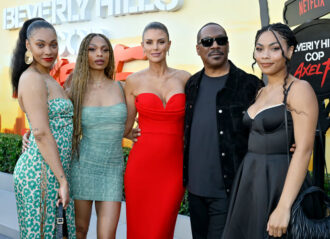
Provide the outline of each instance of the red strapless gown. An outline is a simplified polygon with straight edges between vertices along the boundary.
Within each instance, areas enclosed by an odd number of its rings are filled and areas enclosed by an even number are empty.
[[[182,179],[183,167],[183,136],[185,97],[183,93],[176,94],[171,97],[164,108],[163,104],[159,97],[152,93],[142,93],[136,97],[135,105],[139,115],[139,126],[141,130],[141,135],[130,152],[125,174],[126,213],[127,215],[127,239],[172,239],[173,237],[176,220],[184,192]]]

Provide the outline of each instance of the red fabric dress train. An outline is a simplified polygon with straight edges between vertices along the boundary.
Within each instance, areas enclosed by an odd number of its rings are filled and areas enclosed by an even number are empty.
[[[185,95],[181,93],[173,95],[164,107],[162,102],[158,96],[152,93],[142,93],[136,97],[135,105],[139,115],[139,126],[141,130],[141,135],[138,140],[134,145],[130,153],[125,174],[125,186],[127,218],[127,239],[172,239],[173,237],[176,219],[184,191],[182,180],[183,166],[183,135]]]

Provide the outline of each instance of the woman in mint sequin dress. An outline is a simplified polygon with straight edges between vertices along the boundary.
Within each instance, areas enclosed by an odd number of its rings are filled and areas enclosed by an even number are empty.
[[[75,238],[75,228],[73,200],[70,200],[68,178],[69,174],[71,157],[71,138],[73,130],[72,120],[73,112],[72,104],[61,87],[48,73],[57,57],[58,49],[56,32],[52,25],[42,19],[32,19],[25,22],[19,34],[19,39],[13,56],[12,67],[12,81],[14,92],[18,97],[19,104],[28,117],[31,130],[30,147],[21,156],[16,165],[14,173],[14,181],[20,232],[20,238],[54,238],[56,233],[55,223],[56,215],[56,204],[61,202],[66,210],[66,219],[68,227],[69,238]]]
[[[121,83],[113,80],[115,70],[113,51],[110,42],[104,35],[91,33],[84,38],[81,43],[71,84],[68,90],[74,105],[74,126],[73,149],[74,157],[72,163],[71,181],[73,198],[75,203],[77,238],[86,238],[88,230],[92,207],[94,200],[97,214],[97,232],[98,238],[114,239],[119,218],[123,188],[123,173],[124,165],[122,147],[122,141],[126,119],[126,105]]]

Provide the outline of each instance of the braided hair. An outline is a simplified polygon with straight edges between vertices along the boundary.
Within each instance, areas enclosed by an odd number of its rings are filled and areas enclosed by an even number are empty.
[[[285,59],[286,69],[286,75],[284,79],[283,90],[285,95],[286,91],[287,80],[289,76],[290,68],[290,59],[287,58],[284,53],[283,47],[280,42],[275,32],[279,34],[286,42],[289,49],[292,45],[294,47],[293,51],[294,51],[298,43],[295,36],[293,32],[287,25],[280,23],[274,23],[276,24],[272,24],[262,27],[257,33],[255,39],[255,47],[262,33],[268,31],[272,32],[276,40],[280,47],[282,54],[282,55]],[[252,69],[256,63],[256,60],[253,54],[254,63],[252,65]]]
[[[108,64],[104,70],[106,77],[114,81],[115,73],[115,65],[114,54],[112,46],[108,38],[102,34],[96,33],[90,33],[81,42],[72,78],[71,86],[69,92],[70,99],[72,100],[74,107],[74,111],[73,122],[74,126],[72,142],[72,155],[79,157],[79,145],[82,135],[82,131],[81,120],[83,100],[86,91],[88,80],[90,80],[90,71],[88,57],[88,48],[93,38],[97,36],[102,37],[108,45],[110,51]]]
[[[14,95],[17,95],[18,86],[20,77],[25,70],[29,67],[29,65],[25,63],[24,57],[26,50],[27,52],[26,44],[26,40],[30,38],[34,30],[42,28],[47,28],[52,29],[56,34],[56,32],[53,26],[42,18],[33,18],[24,22],[23,26],[22,27],[19,32],[19,37],[16,44],[11,61],[11,81]]]

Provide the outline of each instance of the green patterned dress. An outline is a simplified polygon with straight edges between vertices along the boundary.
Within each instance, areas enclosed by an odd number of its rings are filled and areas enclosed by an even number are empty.
[[[59,184],[53,173],[41,155],[36,143],[33,133],[31,133],[29,147],[20,157],[16,165],[14,173],[14,182],[17,205],[18,218],[20,230],[20,238],[24,239],[31,238],[35,239],[40,238],[43,234],[43,238],[48,239],[55,238],[56,228],[55,230],[56,207],[56,203],[58,196],[58,192]],[[70,100],[61,98],[57,98],[48,101],[48,112],[50,129],[57,143],[60,156],[63,167],[68,180],[69,178],[71,155],[71,141],[73,130],[73,125],[72,121],[73,113],[73,106]],[[70,203],[66,211],[66,219],[68,227],[69,239],[76,238],[75,231],[74,208],[73,200],[70,197]]]

